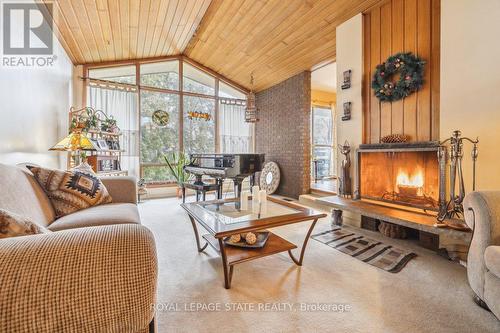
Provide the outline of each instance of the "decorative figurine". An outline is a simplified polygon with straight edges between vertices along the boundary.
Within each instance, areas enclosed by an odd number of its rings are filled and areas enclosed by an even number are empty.
[[[341,175],[339,181],[339,195],[346,197],[352,197],[352,185],[350,173],[351,162],[350,155],[351,148],[347,140],[346,140],[344,144],[339,146],[340,152],[345,156],[345,160],[341,161]]]

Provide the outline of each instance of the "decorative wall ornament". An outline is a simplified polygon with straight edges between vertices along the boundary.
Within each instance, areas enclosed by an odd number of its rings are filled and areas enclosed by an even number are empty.
[[[341,161],[341,175],[339,181],[339,195],[346,197],[352,197],[352,183],[350,173],[351,161],[350,156],[351,148],[347,140],[346,140],[343,145],[339,145],[339,151],[345,156],[345,160]]]
[[[347,89],[351,87],[351,77],[352,71],[350,70],[348,70],[343,72],[343,83],[341,86],[341,88],[342,90]]]
[[[377,98],[381,101],[388,101],[390,102],[399,100],[421,89],[424,82],[423,78],[425,61],[414,55],[410,52],[406,53],[398,53],[388,58],[384,63],[377,65],[372,81],[372,87]],[[398,72],[400,76],[396,83],[391,80]]]
[[[381,138],[381,142],[384,143],[403,143],[409,141],[410,137],[408,135],[400,134],[391,134]]]
[[[277,163],[272,161],[266,163],[263,168],[260,177],[260,186],[261,190],[265,190],[267,194],[271,194],[275,192],[279,186],[280,180],[280,171],[279,167]]]
[[[159,127],[166,127],[168,124],[170,116],[169,116],[168,112],[167,112],[163,110],[155,110],[152,115],[152,119],[153,123]]]
[[[344,103],[343,104],[343,110],[344,114],[341,119],[342,121],[346,121],[351,119],[351,115],[352,103],[350,102],[346,102]]]
[[[250,92],[247,96],[246,108],[245,113],[245,121],[250,123],[254,123],[258,121],[259,120],[257,116],[258,110],[256,106],[256,100],[255,95],[253,91],[254,78],[252,73],[250,82],[251,86],[251,90]]]
[[[196,120],[200,120],[202,119],[206,121],[210,121],[212,119],[212,115],[208,113],[198,112],[190,112],[192,111],[188,112],[188,118],[192,120],[194,119]]]

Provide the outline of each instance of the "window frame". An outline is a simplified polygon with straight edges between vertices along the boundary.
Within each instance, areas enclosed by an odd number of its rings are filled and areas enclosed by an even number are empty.
[[[215,152],[220,154],[220,140],[219,105],[221,99],[227,100],[231,98],[219,97],[219,83],[222,82],[246,95],[250,92],[238,84],[226,78],[212,70],[183,55],[177,56],[168,56],[151,59],[128,60],[90,64],[83,65],[83,105],[87,105],[88,93],[88,87],[92,84],[118,86],[122,89],[128,89],[138,94],[137,103],[137,115],[139,127],[139,139],[141,136],[141,124],[140,120],[141,110],[141,91],[146,91],[173,94],[179,95],[179,139],[179,151],[184,151],[184,96],[189,96],[212,99],[215,99],[214,121],[215,135]],[[178,73],[179,79],[178,86],[178,90],[160,88],[145,86],[141,85],[140,76],[140,66],[144,64],[160,62],[166,61],[178,61]],[[215,78],[215,91],[214,95],[206,95],[206,94],[184,91],[183,72],[184,62],[197,69]],[[136,71],[136,85],[96,79],[89,78],[89,70],[101,68],[125,66],[135,65]],[[175,182],[169,181],[157,181],[153,182],[148,182],[148,186],[176,186]],[[165,164],[142,163],[140,160],[139,165],[139,171],[142,178],[144,167],[153,166],[168,166]],[[255,135],[252,135],[252,145],[255,149]],[[252,123],[252,131],[255,134],[255,125]],[[139,157],[141,153],[139,144]]]
[[[322,178],[323,179],[337,179],[337,172],[336,167],[337,163],[336,154],[336,146],[337,148],[336,139],[335,116],[335,112],[331,105],[328,106],[323,104],[319,104],[313,103],[311,106],[311,154],[311,177],[315,176],[314,174],[314,170],[312,161],[314,156],[315,148],[325,148],[330,149],[332,154],[331,159],[332,167],[331,174]],[[316,108],[327,110],[331,113],[331,124],[332,128],[331,139],[331,145],[327,144],[315,144],[314,141],[315,134],[314,131],[314,117],[315,119],[314,110]]]

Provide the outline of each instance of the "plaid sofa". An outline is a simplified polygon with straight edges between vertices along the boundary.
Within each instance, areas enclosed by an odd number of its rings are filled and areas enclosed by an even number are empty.
[[[52,207],[47,197],[28,170],[0,164],[0,208],[25,216],[55,232],[46,234],[0,239],[0,332],[146,332],[154,330],[154,310],[157,276],[157,263],[155,243],[152,233],[140,224],[140,219],[136,205],[135,179],[128,177],[110,177],[102,180],[113,198],[113,204],[94,207],[55,220]]]

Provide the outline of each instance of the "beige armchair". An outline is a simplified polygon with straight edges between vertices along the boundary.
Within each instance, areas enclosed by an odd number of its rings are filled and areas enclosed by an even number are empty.
[[[475,301],[481,306],[490,310],[495,314],[497,318],[500,318],[500,191],[482,191],[478,192],[474,192],[466,196],[464,203],[465,216],[466,222],[473,231],[473,235],[468,255],[467,267],[467,271],[469,283],[475,294]]]

